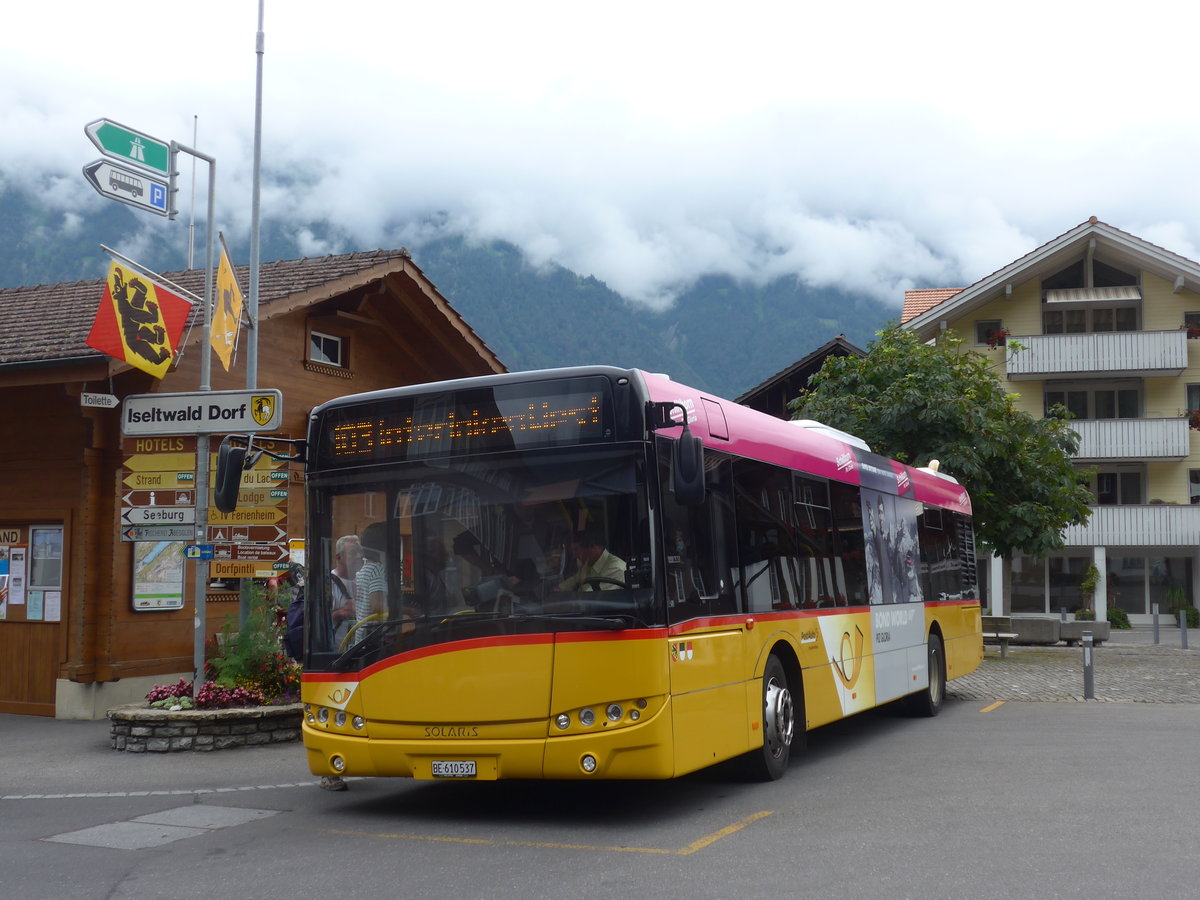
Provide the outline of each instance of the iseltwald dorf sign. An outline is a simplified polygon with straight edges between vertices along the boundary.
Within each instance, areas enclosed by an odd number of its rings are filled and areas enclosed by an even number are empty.
[[[125,436],[243,432],[270,432],[280,429],[282,417],[282,395],[278,389],[249,390],[137,395],[126,398],[122,411],[122,432]]]

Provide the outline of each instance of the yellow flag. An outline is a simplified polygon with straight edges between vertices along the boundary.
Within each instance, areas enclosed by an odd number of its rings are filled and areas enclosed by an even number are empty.
[[[222,363],[226,372],[230,369],[233,351],[236,345],[243,304],[243,298],[233,269],[222,240],[219,266],[216,278],[216,297],[210,337],[210,345]]]

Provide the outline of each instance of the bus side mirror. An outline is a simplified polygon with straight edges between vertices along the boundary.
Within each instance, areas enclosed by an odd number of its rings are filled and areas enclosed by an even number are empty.
[[[217,457],[217,468],[214,482],[213,493],[214,504],[220,512],[227,514],[236,509],[245,459],[247,451],[245,447],[234,446],[228,437],[221,442]]]
[[[701,438],[689,433],[686,429],[674,445],[672,464],[672,488],[676,501],[682,505],[696,505],[704,502],[705,494],[703,445]]]

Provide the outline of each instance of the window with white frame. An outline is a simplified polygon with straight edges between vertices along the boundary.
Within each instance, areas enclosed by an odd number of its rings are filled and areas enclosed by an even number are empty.
[[[1044,393],[1044,414],[1048,416],[1053,406],[1062,405],[1077,419],[1118,419],[1139,418],[1141,414],[1141,392],[1140,385],[1128,382],[1124,384],[1112,384],[1099,387],[1079,384],[1047,383]]]
[[[1144,474],[1141,469],[1121,468],[1097,471],[1092,485],[1094,493],[1096,505],[1102,506],[1117,505],[1136,505],[1144,502],[1143,495]]]
[[[1189,411],[1200,410],[1200,384],[1188,384],[1186,387],[1186,409]]]
[[[1138,309],[1134,306],[1051,309],[1043,311],[1043,333],[1048,334],[1077,334],[1091,332],[1117,332],[1138,330]]]
[[[1008,333],[1004,330],[1002,321],[998,319],[990,320],[976,320],[975,325],[975,345],[1003,346]]]
[[[346,366],[344,340],[340,337],[319,332],[314,330],[310,334],[310,346],[309,357],[312,361],[340,367]]]

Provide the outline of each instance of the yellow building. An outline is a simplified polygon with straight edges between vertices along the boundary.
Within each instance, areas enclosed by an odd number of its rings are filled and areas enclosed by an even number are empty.
[[[1149,623],[1155,604],[1164,616],[1181,596],[1191,605],[1200,590],[1200,436],[1191,426],[1193,410],[1200,428],[1200,339],[1200,302],[1200,264],[1092,218],[966,288],[907,291],[902,322],[927,340],[951,328],[972,348],[992,358],[1007,390],[1020,396],[1020,408],[1040,418],[1056,403],[1073,412],[1072,427],[1081,437],[1077,466],[1090,472],[1095,504],[1087,524],[1068,528],[1062,553],[1045,559],[1015,558],[1010,596],[1002,600],[1000,565],[989,566],[987,593],[994,613],[1056,613],[1081,607],[1080,582],[1090,562],[1095,564],[1101,578],[1093,596],[1097,620],[1114,606],[1127,610],[1133,623]]]

